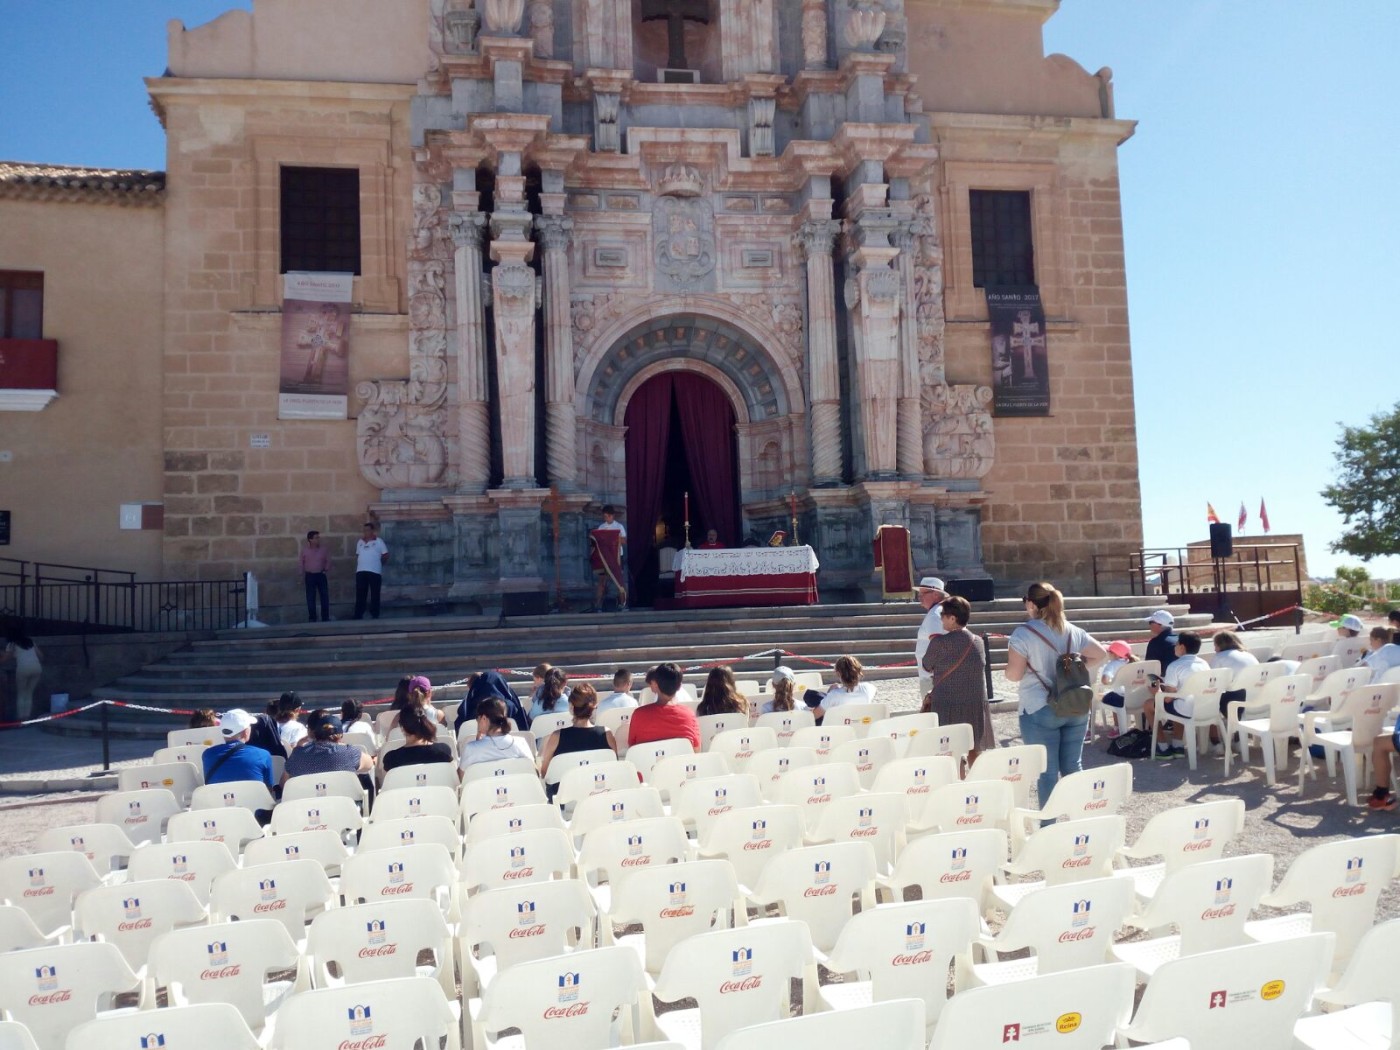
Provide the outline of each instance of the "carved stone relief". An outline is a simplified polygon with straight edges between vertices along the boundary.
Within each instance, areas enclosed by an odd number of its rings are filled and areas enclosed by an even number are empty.
[[[713,290],[716,264],[716,249],[713,208],[708,200],[697,197],[660,196],[656,200],[653,212],[654,255],[657,287],[671,292]]]
[[[992,417],[987,407],[992,399],[991,387],[968,384],[945,385],[925,387],[924,418],[924,449],[925,471],[930,476],[941,479],[972,479],[984,477],[991,469],[995,456],[995,441]]]

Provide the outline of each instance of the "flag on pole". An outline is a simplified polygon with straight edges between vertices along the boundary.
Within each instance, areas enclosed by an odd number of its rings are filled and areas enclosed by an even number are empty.
[[[1264,500],[1261,496],[1261,501],[1259,513],[1260,522],[1263,530],[1266,534],[1270,532],[1270,525]]]
[[[1247,521],[1247,512],[1243,500],[1240,506],[1236,529],[1237,532],[1243,533],[1246,527]]]
[[[1207,522],[1217,524],[1221,522],[1213,506],[1208,501],[1207,506]]]

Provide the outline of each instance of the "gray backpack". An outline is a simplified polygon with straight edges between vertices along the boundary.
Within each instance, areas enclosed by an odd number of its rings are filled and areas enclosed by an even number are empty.
[[[1029,669],[1046,689],[1048,706],[1057,717],[1068,718],[1086,717],[1092,708],[1093,690],[1089,669],[1081,654],[1070,650],[1070,641],[1066,640],[1066,649],[1062,654],[1046,636],[1032,628],[1032,633],[1056,653],[1054,681],[1049,683],[1028,663]]]

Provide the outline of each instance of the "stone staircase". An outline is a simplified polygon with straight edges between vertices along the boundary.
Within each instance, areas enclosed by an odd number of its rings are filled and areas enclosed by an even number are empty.
[[[787,651],[781,660],[797,670],[824,670],[843,653],[858,656],[873,681],[913,675],[912,648],[922,609],[914,602],[891,603],[602,614],[559,614],[508,619],[435,617],[293,625],[221,632],[95,690],[91,696],[162,708],[241,707],[258,710],[284,690],[296,689],[308,707],[339,705],[347,696],[369,701],[390,696],[399,677],[406,672],[426,674],[435,684],[436,699],[458,698],[466,687],[449,685],[480,669],[502,669],[519,691],[529,691],[529,669],[542,659],[566,668],[574,678],[610,678],[616,667],[627,666],[637,673],[665,658],[696,669],[687,674],[687,682],[703,682],[706,664],[727,661],[739,677],[765,675],[775,665],[772,649]],[[1143,597],[1066,598],[1068,618],[1102,640],[1147,638],[1145,618],[1158,605]],[[1023,604],[1016,598],[975,604],[971,629],[988,635],[993,667],[1004,665],[1007,635],[1024,619]],[[161,734],[175,722],[149,713],[108,708],[109,720],[121,731]],[[91,732],[97,724],[96,711],[52,724],[56,731]],[[1180,626],[1205,625],[1211,619],[1171,606]]]

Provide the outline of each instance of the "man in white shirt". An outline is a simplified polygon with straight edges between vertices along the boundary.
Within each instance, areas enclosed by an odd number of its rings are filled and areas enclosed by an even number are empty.
[[[918,600],[927,613],[921,623],[917,635],[915,655],[915,662],[919,670],[919,688],[921,697],[926,695],[932,689],[932,678],[923,668],[923,659],[932,635],[947,633],[941,622],[941,603],[947,595],[944,582],[941,578],[929,576],[921,579],[918,585]]]
[[[357,568],[356,573],[356,599],[353,619],[359,620],[363,618],[367,608],[371,617],[377,619],[379,615],[383,565],[389,558],[388,548],[378,536],[376,524],[367,521],[363,527],[362,536],[356,543]]]
[[[601,611],[607,583],[611,577],[618,592],[618,601],[619,611],[625,611],[627,606],[627,593],[624,560],[627,537],[625,526],[616,520],[614,506],[609,504],[602,507],[603,522],[595,527],[595,531],[617,531],[621,534],[616,565],[610,567],[605,564],[602,556],[595,545],[591,552],[590,562],[595,578],[595,598],[593,611]]]
[[[614,674],[613,681],[614,691],[605,697],[598,701],[594,713],[615,709],[634,708],[638,706],[636,699],[632,696],[631,691],[632,676],[630,671],[624,668],[620,668]]]
[[[1160,683],[1152,682],[1152,696],[1144,706],[1144,713],[1149,726],[1153,723],[1156,701],[1159,691],[1163,696],[1167,712],[1179,717],[1190,718],[1194,711],[1194,697],[1177,695],[1190,675],[1198,671],[1210,670],[1209,664],[1198,655],[1202,644],[1200,635],[1189,630],[1178,633],[1175,648],[1176,659],[1165,669]],[[1172,742],[1183,738],[1184,729],[1179,723],[1169,723],[1165,728],[1166,739],[1159,739],[1156,758],[1167,759],[1185,755],[1185,748]],[[1216,736],[1216,730],[1212,727],[1212,737]],[[1218,739],[1211,742],[1219,744]]]

